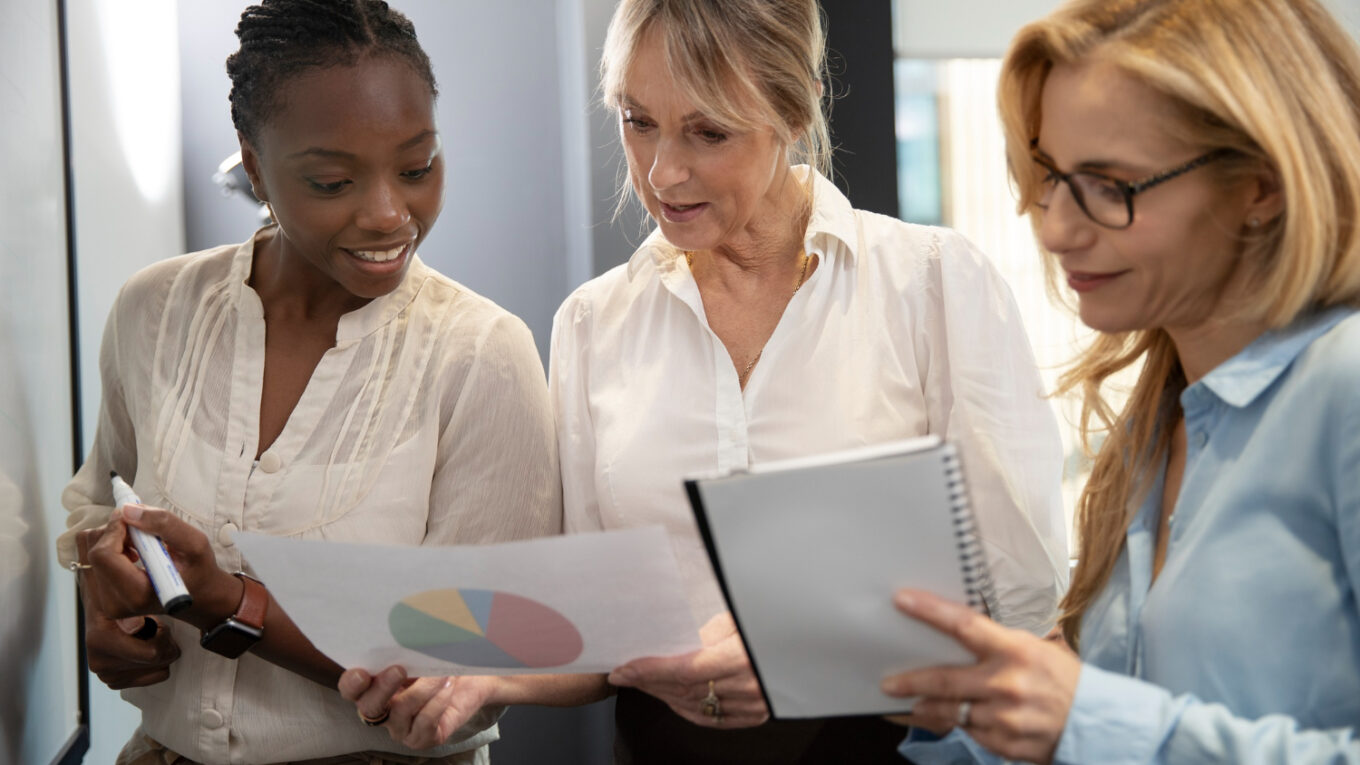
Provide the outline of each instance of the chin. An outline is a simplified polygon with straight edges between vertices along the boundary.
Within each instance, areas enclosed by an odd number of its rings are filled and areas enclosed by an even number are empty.
[[[1141,323],[1126,314],[1083,304],[1079,307],[1078,315],[1083,324],[1093,330],[1108,334],[1114,334],[1140,330],[1148,328]]]
[[[662,218],[653,217],[666,240],[672,245],[680,249],[691,252],[710,248],[710,243],[706,238],[683,225],[671,223]]]

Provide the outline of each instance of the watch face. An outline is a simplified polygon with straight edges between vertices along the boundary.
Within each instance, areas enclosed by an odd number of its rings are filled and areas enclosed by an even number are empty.
[[[229,618],[202,635],[200,643],[203,648],[229,658],[237,658],[244,653],[259,640],[263,631],[240,622],[233,618]]]

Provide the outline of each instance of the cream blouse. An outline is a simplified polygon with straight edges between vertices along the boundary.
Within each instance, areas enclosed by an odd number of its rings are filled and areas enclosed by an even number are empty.
[[[682,254],[655,230],[627,263],[583,285],[568,298],[555,316],[549,384],[558,421],[566,523],[569,532],[660,524],[668,529],[687,587],[692,613],[700,625],[725,608],[682,487],[682,478],[932,433],[959,442],[981,531],[997,588],[999,622],[1041,633],[1051,627],[1067,578],[1066,533],[1060,493],[1062,447],[1011,292],[986,258],[958,234],[855,210],[835,186],[819,175],[813,179],[814,208],[803,245],[821,263],[790,301],[743,390],[727,351],[707,322],[699,290]]]
[[[93,450],[63,494],[70,529],[57,540],[62,562],[75,558],[74,531],[102,524],[111,510],[110,469],[128,478],[145,503],[166,509],[208,534],[222,569],[249,568],[231,539],[237,529],[307,539],[417,545],[476,544],[559,533],[562,525],[556,444],[541,364],[528,328],[511,314],[415,260],[398,289],[340,318],[335,346],[324,354],[281,434],[255,465],[266,331],[261,301],[247,283],[253,262],[253,241],[165,260],[138,273],[123,287],[106,325],[100,359],[103,399]],[[370,750],[407,753],[381,728],[366,728],[340,694],[248,654],[234,661],[200,649],[197,629],[171,619],[182,654],[164,683],[123,691],[124,698],[142,709],[144,732],[182,755],[204,763],[255,763],[297,760]],[[499,709],[480,712],[445,746],[421,753],[430,756],[477,750],[496,739]]]

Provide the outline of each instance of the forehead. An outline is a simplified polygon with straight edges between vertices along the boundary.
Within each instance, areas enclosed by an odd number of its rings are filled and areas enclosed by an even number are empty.
[[[660,24],[653,23],[639,38],[622,78],[623,106],[629,106],[628,99],[656,115],[686,116],[697,113],[724,122],[733,122],[746,128],[765,121],[756,116],[763,113],[758,98],[746,92],[735,76],[729,76],[730,82],[687,83],[682,73],[668,61],[664,33]],[[704,99],[704,91],[721,91],[724,104],[715,103],[718,99]],[[704,70],[704,66],[693,66],[688,68]]]
[[[622,79],[624,106],[631,99],[635,104],[654,111],[675,111],[686,113],[697,110],[688,88],[684,87],[669,65],[662,33],[654,23],[639,37]]]
[[[1178,148],[1166,128],[1167,121],[1177,117],[1170,100],[1111,64],[1097,60],[1073,64],[1057,64],[1045,80],[1041,98],[1039,148],[1062,165],[1112,159],[1133,164],[1152,162]]]
[[[302,148],[319,147],[344,150],[359,154],[374,148],[400,144],[421,130],[435,130],[434,98],[428,83],[408,64],[391,56],[362,58],[355,65],[308,69],[285,80],[277,90],[274,109],[268,114],[260,132],[262,151],[279,150],[286,153]]]

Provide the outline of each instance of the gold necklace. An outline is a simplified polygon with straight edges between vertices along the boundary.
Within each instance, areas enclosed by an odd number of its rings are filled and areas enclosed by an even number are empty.
[[[799,290],[806,280],[808,266],[811,258],[806,254],[804,250],[800,250],[799,256],[801,260],[801,264],[799,276],[790,295],[790,300]],[[748,362],[738,376],[739,388],[743,389],[754,367],[763,354],[763,346]],[[692,273],[694,256],[692,251],[685,251],[684,255]]]

